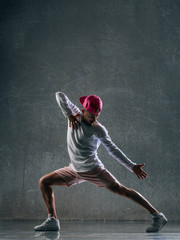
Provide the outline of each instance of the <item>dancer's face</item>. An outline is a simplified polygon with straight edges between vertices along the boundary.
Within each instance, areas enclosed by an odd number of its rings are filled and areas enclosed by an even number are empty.
[[[84,120],[90,124],[92,124],[99,118],[100,114],[101,113],[93,114],[95,113],[91,113],[84,109],[82,109],[82,112],[83,116],[82,116]]]

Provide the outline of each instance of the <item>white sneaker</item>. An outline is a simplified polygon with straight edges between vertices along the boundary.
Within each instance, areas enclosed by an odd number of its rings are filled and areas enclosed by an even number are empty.
[[[153,222],[152,226],[148,227],[146,230],[146,232],[157,232],[166,224],[168,220],[167,219],[164,215],[163,213],[154,213],[156,214],[152,214]]]
[[[47,219],[40,225],[34,227],[34,230],[37,231],[59,231],[60,229],[60,225],[59,220],[58,220],[53,217],[51,217],[51,214],[49,214]]]

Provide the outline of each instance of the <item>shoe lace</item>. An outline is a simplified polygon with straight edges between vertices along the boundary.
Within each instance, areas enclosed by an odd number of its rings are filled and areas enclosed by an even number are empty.
[[[44,222],[44,224],[48,223],[50,220],[49,216]]]

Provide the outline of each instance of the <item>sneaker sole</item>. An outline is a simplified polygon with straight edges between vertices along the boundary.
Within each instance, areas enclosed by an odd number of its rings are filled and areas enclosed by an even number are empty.
[[[164,221],[159,229],[155,231],[145,231],[148,233],[156,232],[160,231],[163,227],[168,221],[166,217],[164,220]]]
[[[61,229],[56,229],[58,228],[54,229],[34,229],[34,231],[59,231]]]

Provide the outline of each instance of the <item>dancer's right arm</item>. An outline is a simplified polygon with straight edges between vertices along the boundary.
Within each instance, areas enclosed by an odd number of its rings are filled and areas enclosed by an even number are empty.
[[[65,117],[67,117],[71,119],[72,119],[73,116],[75,116],[81,113],[78,107],[72,103],[64,93],[60,92],[56,92],[56,100],[61,110]],[[70,117],[71,116],[72,114],[72,117]]]

